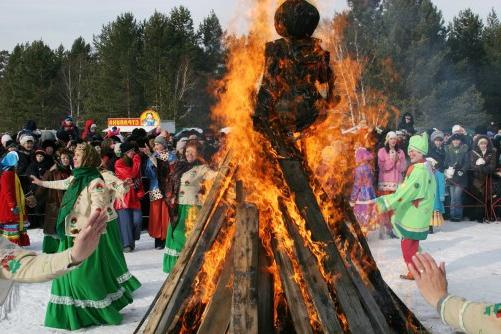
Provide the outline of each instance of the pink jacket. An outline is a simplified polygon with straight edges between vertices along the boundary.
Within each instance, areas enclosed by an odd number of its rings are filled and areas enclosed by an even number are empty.
[[[396,161],[390,158],[390,152],[389,154],[383,146],[378,152],[378,166],[379,170],[378,185],[378,191],[389,191],[394,192],[397,188],[399,184],[403,181],[403,174],[407,168],[407,164],[404,152],[400,149],[397,153],[397,157]]]

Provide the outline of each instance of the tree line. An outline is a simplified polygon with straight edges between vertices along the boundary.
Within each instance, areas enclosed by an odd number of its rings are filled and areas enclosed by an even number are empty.
[[[69,114],[82,121],[89,118],[95,119],[104,127],[107,117],[136,117],[147,107],[155,108],[163,119],[175,120],[180,125],[186,124],[204,126],[209,123],[209,111],[213,98],[207,88],[211,80],[220,78],[224,71],[224,48],[222,42],[223,32],[218,18],[213,11],[195,28],[191,13],[186,7],[178,6],[168,14],[156,12],[146,20],[140,22],[130,13],[121,14],[113,21],[103,26],[99,34],[94,36],[92,44],[80,37],[76,39],[68,51],[62,46],[53,50],[41,40],[17,45],[13,51],[0,51],[0,130],[19,129],[27,119],[34,119],[40,128],[57,128],[61,120]]]
[[[63,46],[53,50],[42,41],[19,44],[11,51],[0,51],[0,130],[17,129],[28,119],[35,119],[41,127],[55,128],[66,114],[71,114],[78,119],[94,118],[103,125],[107,117],[136,117],[146,106],[156,109],[162,118],[176,120],[178,125],[208,126],[210,106],[215,102],[209,89],[211,80],[221,78],[224,73],[225,48],[222,41],[224,34],[218,19],[213,10],[195,29],[191,12],[180,5],[167,14],[156,12],[146,20],[140,22],[130,13],[121,14],[113,21],[103,26],[91,43],[79,37],[67,51]],[[431,0],[348,0],[349,11],[339,14],[347,16],[348,26],[344,31],[344,42],[349,53],[365,65],[362,85],[384,93],[390,103],[403,112],[411,112],[415,117],[419,126],[445,128],[460,122],[470,127],[501,119],[501,23],[496,12],[492,10],[485,22],[469,8],[461,12],[447,25],[440,11]]]
[[[349,23],[343,37],[352,55],[365,63],[363,83],[367,86],[384,92],[391,104],[397,107],[402,113],[411,112],[417,120],[418,126],[447,128],[454,124],[461,123],[469,127],[484,126],[493,121],[501,123],[501,24],[497,14],[493,9],[485,21],[470,9],[463,10],[446,26],[441,11],[429,0],[348,0],[349,11],[340,15],[347,15]]]

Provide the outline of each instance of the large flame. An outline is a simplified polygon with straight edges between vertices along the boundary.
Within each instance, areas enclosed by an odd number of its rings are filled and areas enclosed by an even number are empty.
[[[249,0],[252,9],[250,29],[248,35],[237,37],[233,35],[227,38],[226,45],[228,49],[227,74],[217,85],[218,104],[212,110],[213,120],[219,125],[232,128],[225,141],[225,150],[231,150],[238,165],[238,178],[244,182],[248,202],[255,203],[259,210],[260,228],[259,233],[261,241],[269,256],[273,257],[271,245],[272,237],[278,239],[281,246],[291,259],[294,270],[294,279],[300,287],[308,310],[312,327],[317,330],[320,325],[302,276],[291,239],[285,226],[279,202],[283,202],[305,242],[320,264],[326,256],[323,245],[312,241],[303,219],[283,180],[282,174],[277,162],[266,157],[272,149],[268,141],[258,132],[254,131],[251,117],[254,112],[255,98],[264,68],[264,44],[276,37],[273,28],[272,19],[275,9],[284,1],[262,0]],[[352,180],[351,174],[355,166],[354,153],[357,146],[368,147],[374,143],[370,132],[377,127],[383,127],[387,121],[388,108],[382,95],[364,88],[361,83],[364,61],[350,57],[343,44],[342,36],[347,22],[346,15],[338,15],[336,19],[323,24],[316,35],[324,41],[324,48],[331,52],[332,67],[336,76],[336,94],[342,98],[340,104],[328,107],[328,117],[312,131],[297,135],[297,145],[306,157],[309,168],[316,175],[312,185],[320,201],[325,219],[333,228],[345,217],[340,208],[336,206],[334,199],[344,194]],[[230,246],[229,242],[218,241],[212,248],[196,282],[194,302],[208,303],[215,290],[216,280]],[[274,276],[275,310],[284,302],[278,267],[274,262],[269,269]],[[336,278],[322,271],[325,280],[334,285]],[[362,260],[355,263],[357,269],[370,267]],[[340,313],[339,318],[344,327],[348,327],[344,315]],[[276,312],[274,325],[279,326]],[[227,236],[234,235],[231,229]],[[319,0],[311,3],[323,3]],[[326,193],[328,198],[320,196]]]

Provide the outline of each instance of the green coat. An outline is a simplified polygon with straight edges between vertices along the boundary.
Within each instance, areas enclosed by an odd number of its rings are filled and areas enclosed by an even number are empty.
[[[426,240],[429,229],[429,226],[433,211],[436,189],[436,183],[434,175],[428,163],[417,163],[409,167],[406,177],[401,185],[397,189],[395,193],[377,198],[376,203],[380,212],[394,211],[391,219],[395,234],[402,238],[416,240]]]

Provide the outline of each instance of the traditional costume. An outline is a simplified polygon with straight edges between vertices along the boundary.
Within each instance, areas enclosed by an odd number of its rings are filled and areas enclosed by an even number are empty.
[[[25,197],[20,180],[15,170],[19,160],[18,152],[10,152],[1,160],[0,191],[0,236],[5,238],[12,242],[21,246],[27,246],[31,244],[26,229],[29,225],[25,209]]]
[[[397,189],[395,193],[377,198],[376,203],[379,212],[387,212],[392,211],[391,221],[394,233],[401,238],[401,246],[404,259],[406,264],[412,263],[412,258],[417,252],[419,248],[419,240],[426,240],[429,230],[429,223],[432,216],[434,205],[436,189],[436,181],[430,164],[423,159],[423,161],[412,164],[409,168],[403,182]],[[410,141],[409,146],[409,151],[413,150],[419,152],[424,156],[428,153],[428,136],[425,134],[421,136],[413,136]],[[406,276],[402,276],[402,278],[412,279],[412,275],[409,272]]]
[[[174,191],[177,195],[177,201],[178,205],[177,212],[177,216],[168,227],[166,241],[165,252],[163,262],[163,272],[170,273],[174,266],[184,246],[187,237],[190,233],[202,204],[199,197],[204,180],[214,178],[216,173],[210,169],[207,165],[196,162],[191,164],[185,161],[181,161],[176,164],[174,175]]]
[[[140,283],[128,271],[122,251],[117,220],[117,215],[113,208],[109,190],[97,168],[101,161],[99,155],[91,145],[83,145],[76,149],[83,150],[83,159],[82,166],[73,170],[73,176],[65,180],[59,181],[42,181],[42,186],[54,189],[66,190],[61,205],[56,224],[56,230],[61,239],[58,252],[63,252],[73,245],[73,239],[77,235],[91,213],[98,209],[106,210],[107,216],[107,228],[101,239],[96,251],[75,270],[68,274],[53,281],[49,303],[46,314],[45,326],[70,330],[76,330],[83,327],[106,324],[114,325],[122,323],[122,315],[118,312],[128,304],[132,303],[132,292],[140,287]]]
[[[364,148],[358,148],[355,154],[357,166],[354,171],[354,183],[350,200],[350,204],[353,208],[353,212],[357,220],[357,221],[365,232],[369,231],[371,229],[370,222],[373,218],[374,206],[376,196],[373,184],[373,171],[368,162],[373,159],[373,155]]]

